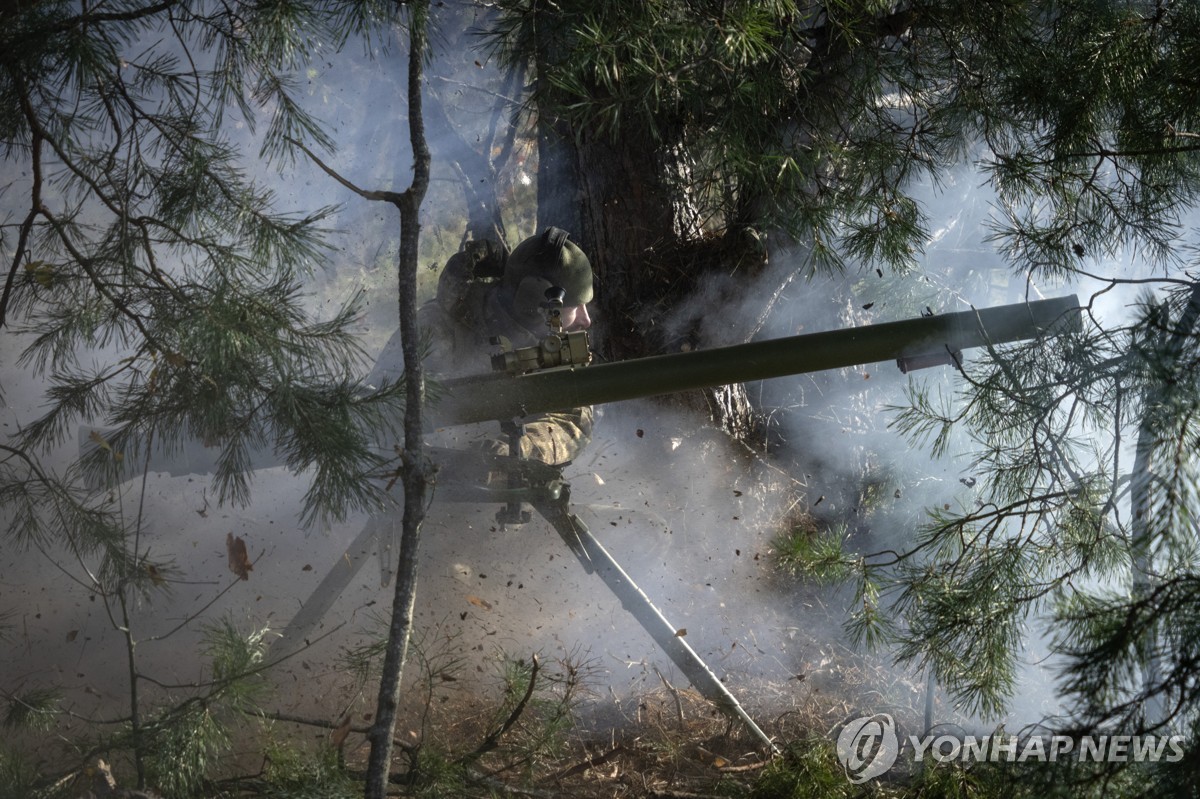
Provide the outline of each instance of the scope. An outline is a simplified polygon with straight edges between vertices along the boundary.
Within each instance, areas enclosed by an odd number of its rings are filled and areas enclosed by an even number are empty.
[[[503,338],[492,340],[504,348],[502,352],[492,356],[492,369],[514,375],[564,366],[586,366],[592,361],[589,338],[586,330],[567,332],[562,329],[561,316],[567,291],[557,286],[552,286],[545,291],[546,301],[539,306],[546,311],[546,324],[550,333],[535,345],[515,349]]]

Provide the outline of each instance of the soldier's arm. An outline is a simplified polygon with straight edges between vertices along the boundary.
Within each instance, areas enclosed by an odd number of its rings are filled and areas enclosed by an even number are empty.
[[[569,411],[546,414],[524,423],[524,435],[521,440],[521,456],[557,466],[576,459],[591,441],[594,415],[591,406]]]

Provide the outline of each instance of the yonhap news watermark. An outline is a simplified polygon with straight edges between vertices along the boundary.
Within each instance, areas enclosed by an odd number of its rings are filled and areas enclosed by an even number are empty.
[[[903,749],[909,751],[914,762],[955,763],[969,764],[989,762],[996,763],[1058,762],[1070,759],[1081,762],[1180,762],[1185,756],[1185,737],[1176,735],[1062,735],[1052,734],[1019,736],[1014,734],[972,735],[930,734],[901,736],[892,715],[882,713],[853,719],[842,728],[836,743],[837,755],[851,783],[860,784],[883,775],[894,766]]]

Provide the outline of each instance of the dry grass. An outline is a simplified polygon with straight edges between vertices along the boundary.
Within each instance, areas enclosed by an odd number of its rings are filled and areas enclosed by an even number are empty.
[[[424,715],[424,738],[413,725],[400,733],[400,739],[438,753],[440,763],[459,761],[464,767],[455,774],[466,783],[455,788],[457,795],[492,795],[600,797],[689,797],[747,795],[772,756],[750,732],[718,711],[695,690],[663,680],[656,689],[622,697],[595,692],[573,708],[574,723],[550,748],[531,757],[520,754],[513,740],[502,740],[497,750],[473,759],[469,756],[497,725],[497,707],[506,697],[478,691],[479,685],[443,684],[429,708],[414,708]],[[815,650],[811,669],[784,682],[753,678],[728,685],[763,730],[782,747],[816,737],[828,740],[842,723],[865,712],[890,712],[904,728],[916,729],[922,724],[923,686],[896,674],[884,664],[827,641]],[[529,709],[507,735],[515,739],[528,735],[542,721]],[[366,757],[365,739],[348,742],[347,761],[352,768]],[[401,752],[397,770],[408,768],[400,761],[412,760]]]

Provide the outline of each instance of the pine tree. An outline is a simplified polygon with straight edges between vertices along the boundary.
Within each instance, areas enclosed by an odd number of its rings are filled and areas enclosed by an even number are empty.
[[[49,507],[65,513],[83,513],[35,459],[39,453],[70,438],[82,422],[105,425],[90,466],[94,477],[115,464],[128,477],[151,445],[169,451],[194,438],[219,449],[216,478],[222,500],[247,499],[246,471],[253,451],[273,448],[290,467],[315,475],[304,509],[307,520],[379,505],[378,486],[362,477],[380,465],[368,429],[388,426],[396,392],[389,386],[370,392],[355,383],[364,355],[347,326],[359,311],[352,303],[321,322],[308,317],[301,300],[305,282],[326,257],[323,225],[332,207],[283,214],[271,189],[248,172],[227,124],[234,117],[256,132],[263,163],[291,157],[290,139],[304,138],[326,148],[334,143],[293,94],[290,73],[308,56],[386,18],[386,5],[284,2],[258,6],[120,3],[93,10],[68,3],[44,2],[4,14],[0,131],[11,178],[5,185],[7,206],[20,209],[2,233],[7,266],[0,301],[0,323],[23,348],[19,359],[48,380],[46,413],[24,428],[7,451],[4,486],[21,510],[19,529],[35,536]],[[118,352],[118,357],[91,367],[89,352]]]
[[[86,588],[102,603],[127,642],[129,713],[112,744],[131,750],[138,788],[153,780],[185,796],[204,793],[207,767],[229,745],[227,730],[215,719],[248,674],[262,671],[262,632],[250,642],[219,635],[211,689],[167,709],[155,709],[139,696],[149,677],[139,670],[130,609],[169,588],[171,553],[151,552],[148,519],[122,505],[119,485],[146,471],[152,452],[174,453],[198,440],[213,454],[219,501],[248,501],[250,473],[260,452],[312,478],[301,515],[309,523],[386,505],[379,439],[399,427],[402,385],[363,386],[364,352],[351,324],[361,311],[354,301],[322,320],[311,316],[303,295],[328,255],[326,237],[332,206],[285,213],[261,169],[290,162],[296,141],[331,150],[335,143],[303,104],[293,77],[314,55],[338,49],[353,35],[371,40],[396,17],[394,3],[250,3],[119,2],[96,5],[48,0],[0,7],[0,146],[4,159],[3,202],[8,214],[0,233],[5,268],[0,297],[0,330],[7,353],[44,383],[41,414],[0,445],[0,506],[9,540],[79,566]],[[74,449],[77,429],[91,424],[91,454],[62,468],[61,448]],[[220,658],[241,646],[254,655],[228,664]]]
[[[1066,658],[1063,687],[1082,723],[1141,729],[1167,724],[1184,729],[1196,721],[1194,462],[1197,332],[1200,292],[1187,259],[1185,217],[1200,191],[1194,134],[1200,115],[1195,95],[1183,89],[1198,77],[1186,54],[1196,43],[1197,9],[1190,5],[1105,3],[1052,9],[1030,16],[1001,72],[973,68],[996,110],[980,132],[987,171],[1001,198],[992,237],[1013,263],[1046,281],[1088,279],[1096,288],[1088,307],[1108,291],[1141,288],[1140,309],[1128,321],[1085,315],[1083,330],[1066,341],[998,352],[967,378],[958,408],[936,408],[922,394],[898,424],[913,433],[941,435],[951,423],[961,425],[984,447],[976,456],[986,478],[977,508],[937,515],[899,568],[900,606],[905,613],[902,658],[925,661],[971,706],[995,712],[1012,688],[1022,630],[1040,614],[1050,615],[1056,650]],[[1093,256],[1126,263],[1128,272],[1092,275]]]
[[[1081,330],[1065,339],[997,350],[965,376],[956,402],[941,405],[918,386],[897,427],[943,452],[956,430],[979,442],[977,507],[939,509],[915,545],[899,554],[847,559],[862,577],[852,630],[862,639],[897,641],[902,660],[928,665],[968,708],[997,713],[1012,690],[1026,625],[1040,613],[1051,615],[1067,665],[1063,683],[1082,723],[1193,723],[1197,696],[1195,440],[1196,288],[1186,220],[1200,190],[1197,4],[1153,2],[842,2],[820,5],[692,0],[544,4],[511,0],[496,39],[513,60],[531,59],[537,74],[532,97],[543,132],[542,158],[560,184],[541,201],[581,198],[578,218],[585,244],[597,250],[610,351],[619,356],[654,348],[651,320],[715,275],[749,276],[739,246],[748,231],[767,231],[807,257],[805,269],[912,268],[920,262],[931,225],[915,193],[971,163],[996,196],[988,239],[1018,274],[1044,285],[1091,281]],[[1111,290],[1144,289],[1138,318],[1118,321],[1085,312]],[[1096,273],[1107,260],[1128,267]]]

